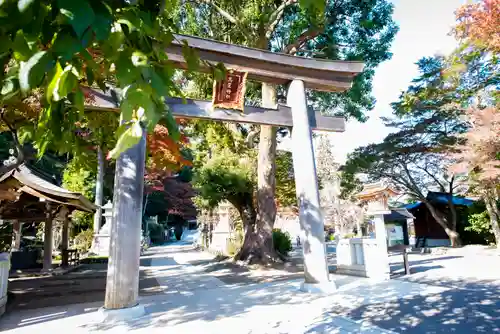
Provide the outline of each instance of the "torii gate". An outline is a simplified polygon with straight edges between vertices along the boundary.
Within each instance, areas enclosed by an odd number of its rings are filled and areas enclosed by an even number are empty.
[[[182,40],[186,40],[191,48],[196,49],[200,58],[213,64],[222,63],[228,68],[248,73],[248,79],[274,84],[289,84],[286,106],[278,105],[273,108],[245,107],[244,113],[219,109],[213,110],[211,102],[190,100],[184,105],[180,99],[168,99],[167,103],[175,116],[185,118],[203,118],[229,122],[250,123],[292,127],[292,148],[297,197],[299,202],[299,222],[305,237],[303,245],[305,280],[301,288],[307,291],[336,289],[334,283],[330,282],[324,242],[324,222],[320,210],[319,195],[311,129],[317,129],[325,131],[344,132],[345,119],[337,117],[326,117],[307,109],[305,88],[338,93],[350,89],[354,76],[363,70],[363,62],[336,61],[298,57],[177,34],[172,44],[166,51],[169,59],[179,68],[188,68],[182,53]],[[144,314],[144,308],[138,304],[139,267],[142,202],[143,195],[146,143],[145,134],[139,143],[120,155],[116,164],[113,216],[111,228],[110,251],[105,302],[104,307],[112,318],[132,317]],[[86,109],[117,110],[116,102],[110,95],[93,90],[94,103]]]

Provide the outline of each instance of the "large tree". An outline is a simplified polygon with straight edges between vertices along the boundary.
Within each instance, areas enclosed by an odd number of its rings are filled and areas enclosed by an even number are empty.
[[[487,75],[478,77],[481,86],[473,100],[473,104],[467,111],[466,115],[471,129],[463,136],[464,141],[456,147],[457,151],[451,156],[457,162],[452,166],[452,170],[469,173],[469,182],[472,191],[481,196],[485,203],[491,226],[498,247],[500,247],[500,209],[499,205],[500,197],[500,141],[499,137],[500,129],[499,93],[500,83],[499,77],[500,65],[498,57],[500,50],[500,0],[484,0],[479,2],[462,6],[457,11],[457,24],[454,30],[456,36],[460,43],[460,47],[454,52],[453,57],[454,64],[459,64],[452,73],[456,77],[461,77],[477,71],[476,68],[481,68]]]
[[[368,145],[357,149],[350,156],[344,167],[344,183],[350,184],[355,173],[364,173],[371,181],[388,180],[412,197],[423,202],[427,207],[437,223],[441,225],[449,237],[453,246],[457,246],[461,244],[457,228],[457,214],[452,198],[460,185],[456,176],[447,172],[450,161],[447,157],[449,153],[461,140],[460,135],[467,130],[467,122],[460,117],[464,114],[465,103],[473,93],[473,89],[467,85],[467,78],[463,78],[464,82],[451,84],[446,78],[446,61],[443,57],[423,58],[418,63],[420,75],[405,92],[401,94],[399,101],[392,104],[395,117],[386,120],[386,124],[398,130],[388,135],[382,143]],[[450,214],[442,212],[426,199],[427,191],[436,190],[448,194]]]
[[[2,106],[0,113],[5,123],[17,142],[20,128],[11,127],[12,118],[19,114],[21,120],[34,120],[31,139],[41,155],[51,146],[59,150],[68,150],[81,123],[85,117],[84,109],[85,99],[82,86],[92,86],[104,89],[107,80],[125,92],[119,98],[122,123],[117,131],[109,131],[118,135],[115,149],[111,151],[110,157],[115,157],[138,142],[144,129],[151,131],[161,119],[169,129],[169,135],[175,140],[179,137],[172,116],[165,108],[164,97],[178,94],[177,85],[172,81],[173,73],[167,65],[168,60],[163,50],[172,40],[175,27],[172,22],[165,17],[164,13],[171,12],[174,4],[166,1],[110,1],[92,0],[70,1],[66,0],[50,1],[43,0],[23,1],[0,1],[0,61],[2,68],[0,75],[1,92],[0,99]],[[15,164],[20,164],[24,158],[22,151],[18,150],[18,158]]]
[[[248,46],[296,55],[323,59],[360,60],[366,62],[365,70],[355,78],[352,88],[346,93],[332,93],[308,92],[309,102],[322,112],[356,118],[360,120],[366,119],[365,113],[374,107],[374,99],[371,95],[371,83],[375,67],[381,62],[390,58],[389,48],[397,29],[391,17],[393,8],[389,2],[384,0],[354,1],[348,0],[324,1],[270,0],[248,1],[244,0],[236,1],[223,0],[221,1],[180,1],[179,13],[178,20],[181,31],[190,34]],[[276,189],[275,175],[276,171],[276,129],[269,126],[262,126],[249,132],[250,142],[259,135],[259,143],[257,179],[257,219],[248,230],[244,247],[249,249],[246,253],[260,253],[260,257],[267,259],[272,252],[272,229],[276,213],[275,193]],[[268,106],[274,106],[279,101],[284,102],[284,88],[263,84],[260,90],[249,89],[249,98]],[[211,89],[204,77],[199,87]]]

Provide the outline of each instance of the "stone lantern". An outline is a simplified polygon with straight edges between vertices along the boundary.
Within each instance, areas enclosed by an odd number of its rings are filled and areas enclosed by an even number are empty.
[[[102,216],[104,217],[105,221],[104,225],[100,228],[99,233],[94,235],[94,240],[92,248],[92,252],[100,256],[109,256],[110,233],[112,216],[112,211],[113,205],[109,200],[102,208],[103,211]]]
[[[384,215],[392,213],[388,205],[389,198],[399,194],[399,193],[385,183],[380,182],[376,183],[365,185],[362,191],[356,195],[357,199],[363,202],[367,203],[367,214],[374,217],[376,247],[378,250],[376,260],[377,260],[378,274],[388,279],[390,275],[390,271],[388,254],[386,230],[385,226]]]

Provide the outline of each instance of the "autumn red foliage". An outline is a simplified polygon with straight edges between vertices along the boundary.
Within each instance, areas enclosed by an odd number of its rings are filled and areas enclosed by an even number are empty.
[[[481,45],[490,50],[496,52],[500,52],[500,0],[483,0],[476,3],[470,3],[460,7],[456,12],[456,15],[458,23],[454,30],[456,37],[462,40],[469,40],[474,43]]]
[[[184,166],[190,166],[192,162],[182,157],[181,150],[184,145],[188,143],[187,137],[181,133],[181,139],[177,142],[172,139],[167,128],[161,125],[156,125],[154,131],[147,136],[147,143],[150,156],[149,162],[147,168],[149,172],[158,174],[163,172],[166,176],[173,170],[178,170]]]
[[[174,141],[169,134],[168,129],[161,125],[156,125],[154,131],[147,136],[147,141],[149,156],[145,178],[146,180],[145,191],[150,194],[154,193],[163,197],[166,212],[170,215],[176,215],[181,217],[186,220],[193,219],[197,216],[196,208],[192,200],[195,195],[195,192],[190,182],[184,182],[173,175],[184,166],[191,166],[191,162],[182,156],[181,151],[183,147],[188,144],[189,140],[182,132],[182,120],[177,120],[181,130],[181,137],[178,142]]]
[[[500,112],[494,107],[483,109],[472,108],[467,112],[471,126],[471,128],[464,136],[466,140],[465,144],[458,147],[460,152],[454,156],[458,163],[453,167],[455,171],[464,172],[469,172],[474,171],[478,180],[482,182],[495,182],[500,179],[500,162],[499,158],[500,146]]]

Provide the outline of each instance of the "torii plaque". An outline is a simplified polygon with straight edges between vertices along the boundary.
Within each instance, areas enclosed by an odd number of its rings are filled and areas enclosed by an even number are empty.
[[[324,224],[320,209],[318,186],[314,155],[311,129],[340,132],[344,131],[345,124],[344,119],[336,117],[324,117],[308,109],[305,89],[339,92],[350,88],[354,76],[362,71],[364,65],[360,62],[336,61],[298,57],[223,43],[189,36],[176,35],[172,44],[166,51],[170,61],[179,68],[188,68],[182,53],[182,40],[187,41],[190,47],[195,49],[200,58],[209,63],[222,63],[228,68],[248,73],[248,79],[275,84],[289,84],[287,106],[278,105],[274,108],[244,107],[244,112],[215,108],[210,101],[188,100],[185,105],[178,99],[170,99],[166,101],[175,116],[185,118],[202,118],[232,122],[251,123],[279,126],[292,127],[293,157],[296,185],[296,192],[299,203],[299,221],[305,236],[303,244],[305,278],[302,288],[308,291],[317,290],[321,291],[335,289],[334,283],[329,281],[329,272],[327,267],[323,228]],[[140,237],[142,202],[132,200],[142,194],[146,142],[144,136],[139,143],[120,155],[117,161],[115,180],[114,212],[112,224],[111,245],[108,274],[105,307],[113,309],[132,307],[137,305],[138,290]],[[111,110],[118,110],[110,94],[89,90],[86,92],[94,97],[94,103],[88,109]]]

